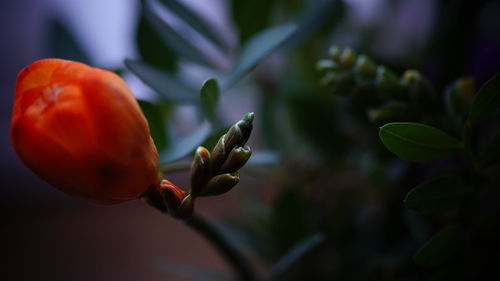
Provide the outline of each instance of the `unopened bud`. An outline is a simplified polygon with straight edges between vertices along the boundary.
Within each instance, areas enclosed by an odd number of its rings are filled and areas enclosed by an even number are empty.
[[[254,113],[248,113],[239,121],[232,126],[231,127],[226,134],[225,141],[225,151],[227,152],[231,151],[234,147],[239,146],[243,146],[247,142],[253,127],[253,123]]]
[[[381,106],[377,108],[368,110],[368,116],[371,123],[378,124],[384,124],[389,122],[402,121],[407,121],[410,115],[408,105],[402,102],[396,101],[390,101]]]
[[[355,70],[358,75],[361,79],[366,80],[374,78],[376,74],[376,66],[374,62],[366,56],[364,55],[360,55],[357,60]]]
[[[403,74],[402,83],[405,87],[406,86],[409,92],[409,96],[414,106],[416,111],[420,113],[431,113],[436,112],[438,105],[437,95],[432,87],[428,81],[424,79],[418,71],[412,70],[408,70]]]
[[[197,148],[195,153],[190,172],[191,188],[191,193],[196,196],[203,188],[208,180],[210,173],[210,154],[208,150],[204,147],[201,146]]]
[[[445,97],[445,101],[447,110],[450,115],[458,121],[462,122],[464,120],[471,105],[476,91],[475,81],[471,78],[462,78],[454,83],[447,91]]]
[[[233,188],[239,181],[238,173],[231,174],[227,173],[226,174],[222,174],[214,177],[210,179],[206,187],[200,195],[201,196],[214,196],[222,194],[227,192]]]
[[[381,100],[395,99],[400,100],[405,100],[404,92],[404,88],[401,84],[398,78],[390,71],[386,67],[382,66],[378,66],[376,72],[376,86],[378,95]]]
[[[340,56],[339,63],[341,68],[344,69],[351,69],[354,67],[356,60],[357,56],[355,52],[350,48],[345,48]]]
[[[337,63],[329,59],[321,59],[323,60],[319,60],[316,64],[316,69],[321,72],[336,70],[338,67]]]
[[[191,217],[194,211],[194,200],[192,194],[187,194],[181,203],[175,217],[179,219],[187,219]]]
[[[337,46],[333,46],[329,48],[328,53],[329,56],[333,61],[338,62],[340,59],[341,54],[340,50]]]
[[[250,157],[252,153],[250,147],[246,146],[244,147],[235,147],[230,153],[228,157],[222,166],[220,170],[220,173],[232,173],[237,171],[242,167],[243,167]]]
[[[185,197],[185,192],[171,182],[167,180],[162,180],[159,186],[158,190],[162,197],[167,210],[170,215],[176,216],[178,212],[180,206]]]

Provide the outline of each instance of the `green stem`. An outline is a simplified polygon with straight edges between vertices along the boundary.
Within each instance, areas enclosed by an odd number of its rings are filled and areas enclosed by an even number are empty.
[[[250,267],[241,254],[235,247],[227,242],[227,241],[217,229],[205,219],[197,215],[193,215],[190,219],[186,220],[185,223],[206,238],[220,253],[233,268],[239,279],[243,281],[250,281],[254,280],[254,275]]]

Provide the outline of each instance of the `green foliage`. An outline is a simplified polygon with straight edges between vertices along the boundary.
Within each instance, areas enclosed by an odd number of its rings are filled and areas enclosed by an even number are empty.
[[[200,92],[200,99],[203,112],[207,116],[209,120],[214,121],[216,118],[216,112],[219,99],[219,88],[217,80],[212,77],[204,82]]]
[[[270,28],[260,32],[252,37],[242,48],[240,53],[237,58],[228,75],[224,79],[222,83],[222,89],[228,89],[233,85],[247,73],[256,66],[259,61],[260,61],[285,42],[293,34],[296,29],[295,25],[291,24]]]
[[[479,90],[474,100],[467,120],[469,124],[474,125],[481,121],[497,110],[500,106],[500,73],[498,73],[484,84]]]
[[[439,212],[449,210],[449,209],[458,207],[460,203],[470,197],[472,191],[471,187],[456,176],[452,175],[448,175],[427,182],[419,185],[410,191],[407,195],[404,201],[407,208],[426,214]]]
[[[59,58],[77,61],[85,63],[89,62],[88,58],[84,51],[68,29],[63,22],[58,19],[53,19],[48,23],[49,35],[48,33],[46,56],[49,57]]]
[[[415,262],[419,265],[427,267],[434,267],[442,264],[452,258],[458,252],[464,237],[463,236],[463,231],[460,225],[452,224],[447,226],[434,236],[418,250],[414,257]]]
[[[461,142],[441,131],[435,128],[423,124],[417,123],[404,122],[402,123],[390,123],[385,125],[380,128],[380,137],[385,146],[392,152],[400,157],[410,161],[421,162],[428,162],[442,159],[448,157],[460,149],[462,146]]]
[[[168,146],[169,142],[167,135],[167,124],[163,115],[163,108],[161,104],[154,104],[143,100],[139,100],[139,104],[148,122],[150,133],[158,150],[162,150]]]
[[[178,160],[187,155],[193,152],[198,146],[202,144],[205,139],[209,136],[212,131],[212,126],[207,122],[205,122],[188,135],[183,137],[178,140],[172,140],[171,144],[168,148],[163,151],[160,151],[160,164],[164,164]]]

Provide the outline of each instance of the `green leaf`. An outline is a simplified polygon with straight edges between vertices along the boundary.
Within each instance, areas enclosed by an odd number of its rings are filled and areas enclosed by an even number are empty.
[[[481,154],[480,159],[481,166],[487,166],[491,164],[499,163],[500,161],[500,131],[498,131],[491,139],[488,144],[484,150]]]
[[[459,251],[459,247],[463,239],[463,234],[461,226],[457,224],[450,224],[441,230],[440,232],[435,235],[418,250],[414,257],[415,263],[421,266],[430,267],[439,266],[454,256]]]
[[[216,118],[216,111],[219,98],[219,88],[217,80],[212,78],[205,81],[202,86],[200,94],[201,106],[204,113],[208,118],[209,120],[214,121]]]
[[[161,106],[156,104],[141,100],[138,100],[140,106],[148,122],[149,127],[151,136],[153,138],[155,145],[158,150],[164,149],[168,144],[168,140],[166,132],[167,132],[166,128],[166,124]]]
[[[474,99],[468,118],[468,122],[470,125],[474,125],[481,121],[489,115],[496,111],[500,106],[500,73],[497,73],[488,81],[480,88],[477,94]]]
[[[295,24],[288,24],[286,25],[280,26],[267,29],[257,34],[250,39],[248,43],[244,45],[235,63],[229,73],[223,81],[222,86],[223,89],[228,89],[233,85],[247,73],[257,65],[257,63],[285,42],[293,34],[296,29]]]
[[[180,80],[172,76],[167,72],[159,70],[144,63],[138,62],[134,62],[130,60],[125,60],[125,65],[146,84],[158,93],[165,100],[176,103],[191,104],[198,104],[198,98],[195,90],[182,83]]]
[[[144,8],[145,10],[145,15],[151,24],[165,44],[170,47],[173,51],[181,57],[188,60],[210,67],[214,66],[214,62],[209,59],[202,51],[201,49],[192,42],[188,40],[183,36],[176,30],[167,22],[163,20],[160,16],[153,11],[149,4],[146,3]]]
[[[192,152],[208,137],[211,132],[211,126],[207,121],[204,124],[195,129],[192,133],[187,136],[185,136],[180,139],[176,141],[171,141],[172,145],[171,145],[165,150],[160,152],[160,164],[166,164],[178,160]]]
[[[137,48],[142,58],[142,60],[151,65],[166,70],[173,71],[176,67],[176,57],[172,50],[164,43],[152,26],[150,22],[146,19],[145,12],[142,11],[136,33],[136,42]]]
[[[407,208],[424,213],[434,213],[447,210],[456,206],[464,200],[468,198],[472,191],[471,187],[456,176],[451,175],[438,178],[419,185],[410,191],[407,195],[404,201]]]
[[[276,277],[283,273],[301,259],[305,255],[313,249],[325,241],[325,236],[321,233],[315,233],[301,240],[296,244],[282,257],[279,260],[269,271],[267,280],[275,280]]]
[[[216,34],[209,24],[197,13],[192,11],[189,7],[185,6],[183,3],[176,0],[161,0],[161,4],[162,3],[171,10],[174,14],[185,22],[198,32],[204,36],[219,47],[226,49],[228,48],[221,39]]]
[[[456,139],[437,129],[420,123],[402,122],[388,123],[380,128],[379,136],[383,143],[391,152],[404,159],[417,162],[429,162],[445,158],[455,153],[458,149],[462,148],[461,142]]]

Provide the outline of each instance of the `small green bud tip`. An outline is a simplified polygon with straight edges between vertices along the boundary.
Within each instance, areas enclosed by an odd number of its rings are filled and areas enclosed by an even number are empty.
[[[357,60],[356,65],[356,70],[358,73],[363,79],[372,78],[376,75],[376,67],[374,63],[366,56],[365,55],[361,55]]]
[[[404,85],[409,85],[417,82],[418,81],[422,80],[422,76],[421,75],[418,71],[414,70],[407,70],[403,75],[402,81]]]
[[[206,187],[200,195],[201,196],[214,196],[223,194],[227,192],[233,188],[239,181],[238,173],[237,172],[230,174],[228,173],[219,175],[212,178],[208,183]]]
[[[357,56],[355,52],[350,48],[345,48],[340,57],[340,65],[345,69],[349,69],[353,67],[355,63]]]
[[[328,51],[328,53],[329,57],[335,61],[338,61],[340,58],[341,53],[339,48],[336,46],[332,46]]]
[[[252,123],[254,119],[254,114],[255,116],[254,112],[250,112],[250,113],[245,114],[242,119],[243,121],[247,122]]]
[[[316,70],[321,71],[327,71],[334,70],[337,68],[337,64],[333,61],[329,59],[321,59],[323,60],[319,60],[316,64]]]

